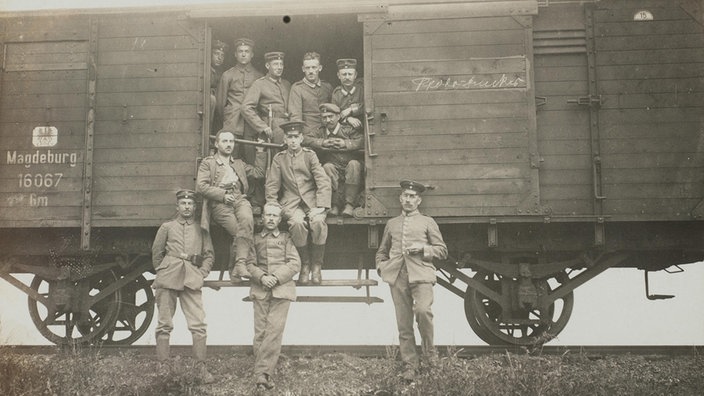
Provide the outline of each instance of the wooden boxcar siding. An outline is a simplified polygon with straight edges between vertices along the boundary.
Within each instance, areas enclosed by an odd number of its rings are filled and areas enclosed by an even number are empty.
[[[536,202],[529,163],[530,131],[535,129],[531,119],[533,94],[529,87],[525,24],[531,20],[527,17],[494,17],[435,20],[421,20],[365,23],[367,42],[371,47],[371,72],[375,121],[371,149],[376,156],[367,160],[368,173],[367,184],[372,193],[392,215],[398,208],[398,179],[411,178],[437,186],[437,190],[425,196],[424,211],[435,216],[456,216],[516,214],[519,207],[531,207]],[[496,86],[479,86],[483,82],[491,82],[504,81]],[[462,86],[469,79],[479,84]],[[373,205],[367,214],[376,215],[373,210]]]
[[[535,96],[545,98],[545,103],[536,108],[537,114],[538,148],[542,161],[540,168],[540,204],[550,209],[553,214],[582,215],[594,213],[592,167],[590,151],[589,109],[567,101],[585,96],[589,93],[585,30],[585,10],[582,4],[564,4],[541,8],[538,16],[534,18],[533,36],[534,54]]]
[[[0,227],[79,226],[81,221],[82,181],[85,135],[87,77],[89,28],[88,18],[80,16],[79,17],[8,18],[0,22],[0,41],[3,46],[3,67],[0,84],[0,146],[2,157],[0,161]],[[33,135],[36,127],[45,127],[50,133],[44,137]]]
[[[117,226],[156,225],[174,214],[174,192],[181,188],[193,188],[197,158],[201,150],[201,120],[197,112],[202,110],[203,92],[204,28],[194,22],[163,14],[150,16],[122,15],[115,17],[101,17],[99,29],[96,104],[93,226]]]
[[[675,2],[651,2],[635,4],[628,1],[598,3],[594,12],[598,87],[604,101],[599,113],[600,141],[604,175],[605,213],[617,219],[659,220],[692,218],[690,213],[704,197],[704,27]],[[652,21],[634,21],[634,15],[641,10],[649,10],[654,17]]]

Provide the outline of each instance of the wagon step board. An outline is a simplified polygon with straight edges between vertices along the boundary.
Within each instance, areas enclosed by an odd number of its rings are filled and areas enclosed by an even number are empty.
[[[357,288],[373,286],[377,286],[378,284],[377,280],[367,279],[338,279],[336,280],[322,280],[320,284],[314,284],[310,283],[304,284],[297,283],[297,287],[310,287],[333,286],[349,286]],[[215,289],[222,287],[238,287],[249,286],[251,285],[250,281],[241,281],[233,284],[230,280],[206,280],[204,283],[204,287],[209,287]]]
[[[378,303],[382,303],[383,299],[376,297],[354,296],[297,296],[296,302],[320,302],[343,303],[364,303],[369,304]],[[248,296],[241,301],[250,302],[253,300]]]

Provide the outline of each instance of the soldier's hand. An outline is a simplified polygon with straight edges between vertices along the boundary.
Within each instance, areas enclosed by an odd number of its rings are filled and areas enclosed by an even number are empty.
[[[233,194],[225,194],[224,198],[224,202],[227,204],[232,204],[235,202],[235,198]]]
[[[278,282],[277,278],[271,275],[265,275],[261,277],[261,282],[263,286],[270,289],[276,286],[277,282]]]
[[[260,146],[256,146],[256,152],[264,152],[265,150],[265,148]],[[257,143],[265,143],[267,142],[263,139],[259,138],[257,139]]]
[[[351,114],[353,108],[349,107],[340,112],[340,118],[343,119],[347,117]]]
[[[327,209],[320,207],[314,207],[313,209],[312,207],[309,213],[309,217],[311,217],[311,218],[318,215],[325,214],[325,210]]]
[[[360,128],[362,124],[360,120],[354,117],[348,117],[346,120],[348,124],[355,128]]]
[[[269,139],[271,139],[273,135],[273,131],[271,127],[267,127],[262,131],[265,136]]]
[[[423,252],[424,245],[420,243],[414,243],[414,244],[407,248],[406,250],[408,255],[420,254],[424,253]]]
[[[329,138],[322,140],[322,147],[327,148],[333,148],[334,146],[333,139]]]
[[[333,142],[333,146],[335,149],[342,150],[346,148],[345,140],[340,138],[335,138]]]

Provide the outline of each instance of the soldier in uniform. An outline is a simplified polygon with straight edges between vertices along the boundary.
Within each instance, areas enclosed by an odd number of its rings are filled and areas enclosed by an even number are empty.
[[[293,276],[300,271],[301,265],[299,256],[289,234],[278,229],[283,209],[277,202],[268,202],[263,209],[263,230],[255,235],[254,246],[255,253],[249,256],[247,267],[252,276],[250,295],[254,305],[254,334],[253,347],[255,359],[254,371],[257,387],[261,389],[270,389],[274,387],[271,377],[275,369],[280,354],[282,338],[291,301],[296,301],[296,292]]]
[[[288,116],[286,112],[291,84],[286,80],[281,78],[284,68],[284,52],[270,52],[265,54],[267,74],[253,82],[244,99],[243,108],[245,118],[258,134],[263,135],[274,143],[283,143],[284,139],[280,125],[287,120]]]
[[[389,284],[395,308],[399,336],[400,354],[405,367],[403,378],[407,381],[413,381],[419,366],[419,358],[417,353],[413,325],[415,315],[421,337],[422,352],[428,363],[434,365],[437,359],[434,343],[433,315],[431,307],[433,302],[433,286],[436,281],[435,268],[432,260],[444,260],[447,256],[447,249],[437,224],[431,217],[423,215],[417,209],[422,200],[420,195],[426,188],[418,182],[405,180],[401,183],[400,201],[402,208],[402,214],[389,220],[385,227],[381,243],[376,254],[376,268],[382,279]]]
[[[217,88],[221,77],[223,73],[223,64],[225,60],[226,52],[229,46],[225,43],[219,40],[215,40],[212,45],[211,54],[211,65],[210,88],[211,95],[210,102],[210,124],[211,130],[219,130],[220,125],[215,125],[215,121],[214,117],[217,104]]]
[[[319,161],[315,152],[308,148],[301,147],[303,123],[294,121],[282,124],[288,149],[274,156],[267,177],[265,188],[267,202],[279,201],[284,209],[284,218],[287,219],[292,240],[298,251],[302,264],[301,272],[298,281],[303,284],[308,283],[312,272],[312,280],[314,284],[320,284],[323,261],[328,229],[326,221],[326,211],[330,208],[331,198],[330,180]],[[311,244],[309,252],[308,238],[310,229]]]
[[[252,207],[247,198],[249,187],[248,178],[263,179],[265,175],[266,155],[262,148],[258,147],[256,156],[255,165],[250,165],[239,159],[233,159],[232,154],[234,147],[234,135],[231,131],[222,130],[216,135],[215,142],[217,153],[202,160],[199,166],[197,177],[197,190],[204,198],[201,221],[201,225],[204,230],[209,230],[211,214],[214,221],[225,229],[233,239],[231,252],[234,262],[231,266],[230,278],[233,284],[249,276],[246,267],[246,260],[252,244],[254,227]]]
[[[305,125],[304,128],[304,136],[312,135],[316,134],[321,125],[321,119],[319,109],[319,105],[330,101],[333,88],[331,84],[318,78],[322,68],[320,61],[320,55],[315,52],[309,52],[304,55],[302,70],[304,73],[304,78],[292,85],[289,97],[288,107],[288,111],[291,117],[291,121],[303,121]]]
[[[338,71],[337,75],[341,84],[333,90],[331,102],[341,108],[340,118],[342,122],[347,123],[356,128],[362,127],[361,118],[364,114],[364,96],[363,79],[357,79],[357,71],[356,69],[357,63],[356,59],[338,59],[337,62]]]
[[[243,103],[245,94],[254,81],[260,78],[263,74],[254,68],[251,63],[254,53],[254,41],[247,38],[239,38],[234,42],[236,65],[224,72],[217,87],[216,96],[217,102],[216,106],[217,112],[223,121],[223,129],[233,132],[238,139],[256,140],[256,132],[246,124],[243,115]],[[234,158],[243,158],[248,164],[254,164],[256,154],[253,146],[241,145],[234,154]]]
[[[340,214],[340,208],[344,206],[343,216],[352,217],[362,185],[363,165],[362,153],[360,151],[363,147],[363,137],[360,129],[339,122],[340,118],[340,107],[330,103],[322,103],[319,108],[323,124],[314,135],[304,137],[303,145],[314,149],[317,153],[322,164],[331,181],[332,195],[332,206],[329,214],[336,216]]]
[[[170,334],[173,329],[173,319],[178,299],[192,335],[193,352],[201,382],[210,383],[215,380],[205,367],[207,328],[201,290],[204,279],[209,273],[213,263],[213,252],[212,243],[208,232],[203,230],[194,222],[195,204],[195,192],[190,190],[181,190],[176,193],[177,203],[177,218],[163,223],[157,232],[152,248],[152,260],[156,275],[152,285],[155,290],[155,297],[158,314],[158,323],[156,329],[156,347],[158,360],[163,361],[169,358],[170,348]]]

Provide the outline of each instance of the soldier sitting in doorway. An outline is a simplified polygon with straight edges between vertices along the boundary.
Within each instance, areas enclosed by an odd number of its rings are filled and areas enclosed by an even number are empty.
[[[203,229],[210,230],[210,217],[227,231],[233,239],[231,256],[234,260],[230,267],[230,278],[233,283],[239,282],[243,278],[248,278],[249,274],[246,269],[246,262],[253,240],[254,224],[252,206],[248,199],[249,185],[248,179],[263,179],[265,175],[266,157],[263,148],[257,147],[255,165],[250,165],[239,159],[235,159],[231,156],[235,148],[234,135],[231,131],[220,130],[215,138],[216,154],[203,159],[198,169],[197,182],[197,190],[204,198],[202,212],[201,225]]]
[[[322,103],[319,108],[323,125],[313,134],[304,137],[303,145],[312,148],[316,151],[326,173],[331,180],[332,194],[332,201],[330,215],[338,216],[342,207],[342,215],[346,217],[353,217],[359,194],[362,188],[363,176],[363,156],[360,150],[363,149],[363,136],[361,130],[350,125],[340,123],[340,109],[337,105],[329,103]]]

